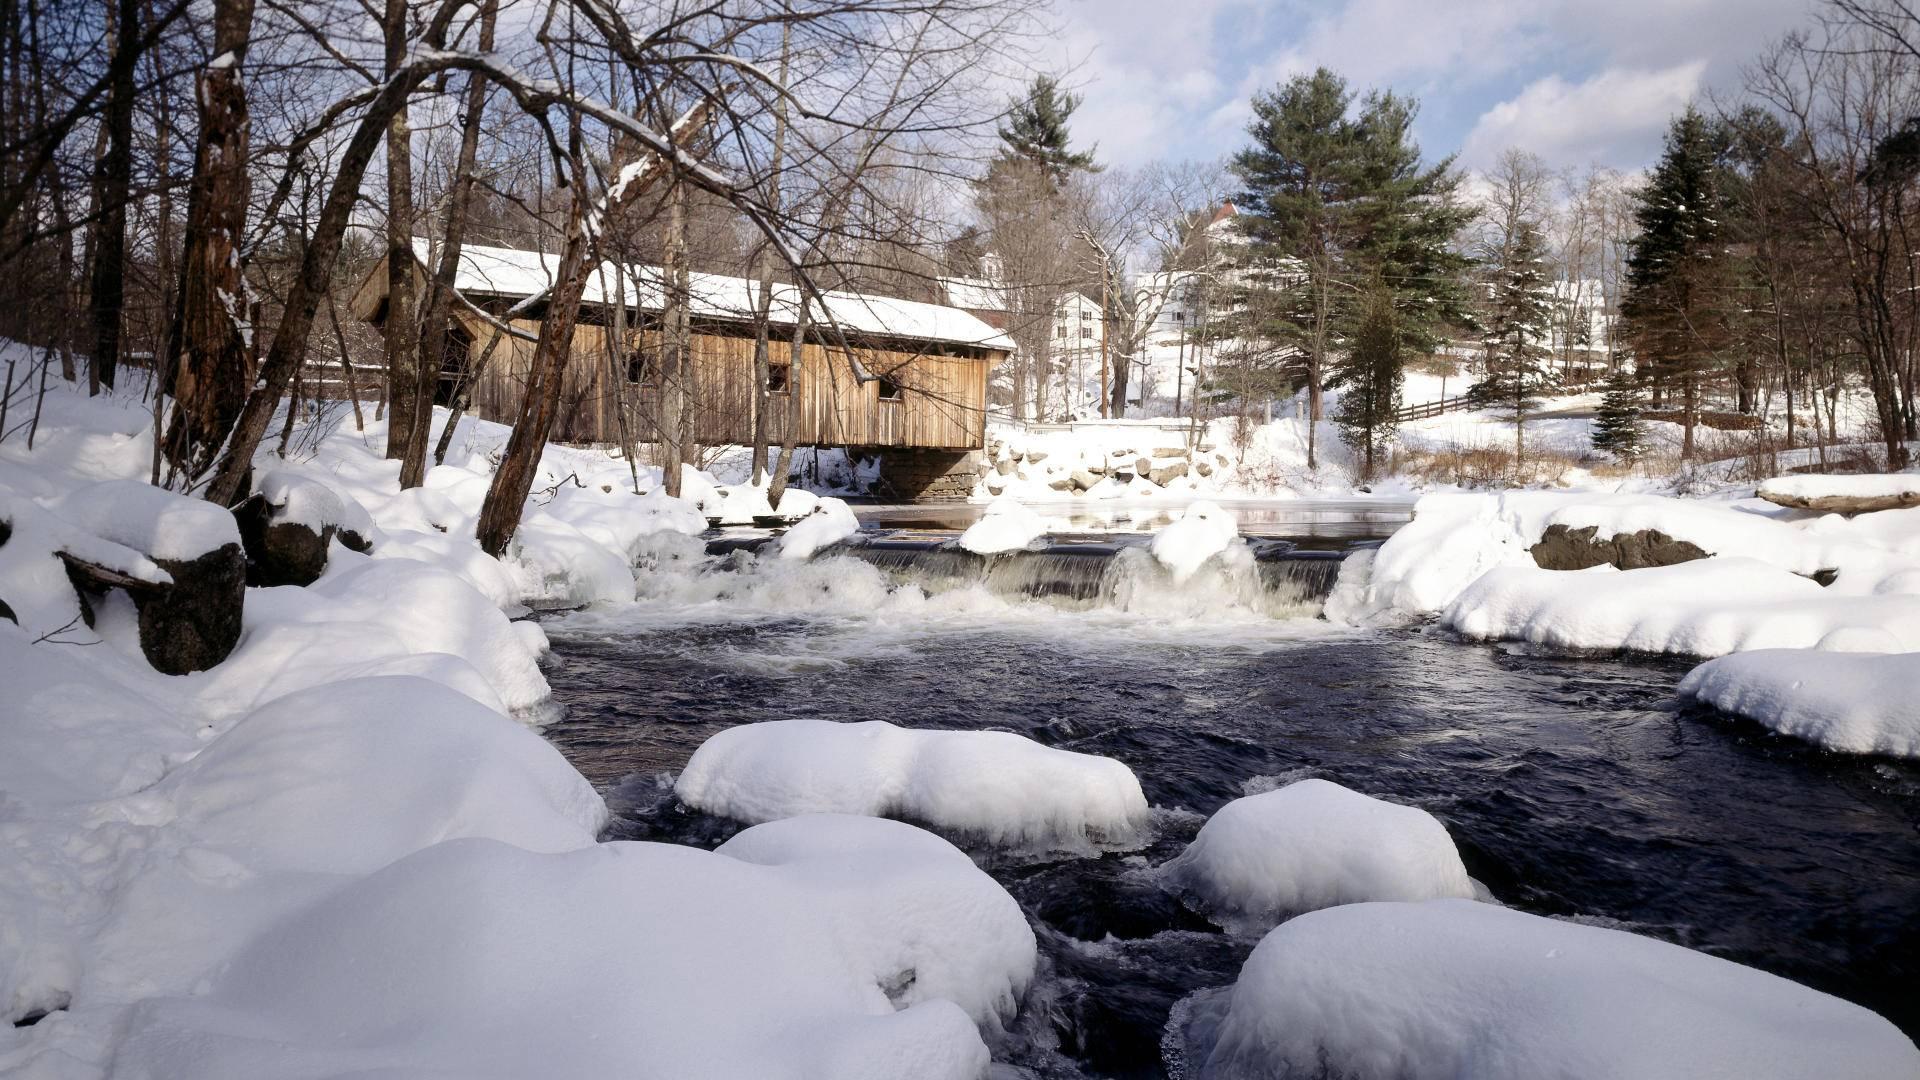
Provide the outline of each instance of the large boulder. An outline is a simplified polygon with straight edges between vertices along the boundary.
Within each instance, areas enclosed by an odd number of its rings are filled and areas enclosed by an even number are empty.
[[[1573,529],[1561,524],[1547,526],[1539,541],[1529,549],[1536,564],[1543,569],[1574,571],[1608,564],[1623,570],[1665,566],[1706,558],[1711,554],[1692,542],[1677,539],[1657,530],[1647,529],[1600,539],[1595,526]]]

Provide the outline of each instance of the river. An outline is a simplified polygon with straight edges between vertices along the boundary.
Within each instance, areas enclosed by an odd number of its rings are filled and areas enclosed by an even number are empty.
[[[546,734],[610,799],[613,837],[714,846],[740,827],[677,805],[670,778],[706,737],[730,725],[797,716],[1016,731],[1053,746],[1118,758],[1135,770],[1154,809],[1154,840],[1146,849],[1075,858],[972,852],[1024,907],[1041,943],[1042,971],[1017,1023],[993,1048],[1010,1076],[1158,1077],[1169,1074],[1161,1043],[1170,1009],[1192,991],[1231,983],[1254,941],[1223,933],[1163,892],[1145,870],[1174,856],[1226,800],[1311,776],[1432,811],[1450,829],[1470,873],[1508,906],[1630,929],[1756,966],[1869,1006],[1916,1035],[1920,1022],[1920,769],[1908,763],[1824,754],[1741,721],[1674,704],[1672,692],[1688,664],[1654,657],[1561,657],[1519,647],[1461,643],[1431,628],[1358,632],[1315,619],[1311,602],[1236,604],[1229,588],[1189,606],[1167,582],[1147,602],[1128,592],[1039,598],[915,571],[912,558],[769,566],[744,554],[704,561],[695,550],[660,565],[635,604],[550,618],[550,682],[565,714]],[[1392,527],[1351,527],[1347,543]]]

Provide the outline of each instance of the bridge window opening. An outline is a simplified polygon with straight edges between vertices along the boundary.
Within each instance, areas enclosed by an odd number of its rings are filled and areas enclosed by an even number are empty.
[[[629,383],[642,384],[650,382],[652,373],[651,360],[644,350],[635,350],[628,353],[626,364],[626,378]]]
[[[791,369],[790,364],[782,363],[770,363],[767,370],[766,392],[771,393],[784,393],[789,391],[791,384],[790,379]]]
[[[902,397],[902,386],[890,377],[881,376],[878,382],[878,398],[882,401],[899,401]]]

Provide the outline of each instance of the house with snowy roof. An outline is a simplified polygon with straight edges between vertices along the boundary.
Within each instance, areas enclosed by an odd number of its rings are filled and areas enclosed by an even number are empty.
[[[767,412],[772,442],[784,441],[791,418],[797,445],[960,454],[984,447],[987,374],[1013,347],[1004,333],[957,307],[849,292],[832,292],[808,305],[809,338],[793,366],[790,341],[802,310],[799,286],[776,283],[772,289],[770,363],[765,392],[781,400],[798,394],[799,410],[776,406]],[[661,316],[669,295],[667,272],[658,267],[605,261],[589,271],[554,430],[555,440],[579,443],[656,440]],[[559,256],[553,253],[464,244],[454,285],[467,304],[455,305],[436,401],[444,405],[464,391],[471,411],[482,418],[510,422],[517,416]],[[752,442],[755,281],[719,274],[693,273],[690,288],[696,442],[709,446]],[[388,272],[384,258],[361,283],[350,304],[353,316],[379,326],[386,318]],[[421,294],[438,255],[425,238],[414,240],[415,269]],[[627,332],[611,341],[611,313],[624,308]],[[876,379],[856,381],[854,363]]]

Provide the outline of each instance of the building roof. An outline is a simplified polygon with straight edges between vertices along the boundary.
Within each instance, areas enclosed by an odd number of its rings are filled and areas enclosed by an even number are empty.
[[[960,308],[852,292],[830,291],[824,295],[833,320],[847,332],[1011,351],[1014,343],[1005,334]],[[520,300],[549,288],[561,258],[555,253],[467,244],[462,247],[454,288],[469,296]],[[745,278],[705,273],[690,274],[691,316],[695,319],[751,321],[757,283]],[[628,307],[641,311],[659,311],[666,305],[666,270],[655,266],[628,264],[624,299]],[[613,302],[619,271],[610,259],[590,270],[582,302],[598,306]],[[800,288],[794,284],[773,284],[770,321],[777,325],[793,326],[800,309]],[[438,261],[429,239],[415,237],[413,250],[424,266]]]

